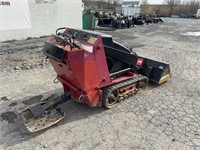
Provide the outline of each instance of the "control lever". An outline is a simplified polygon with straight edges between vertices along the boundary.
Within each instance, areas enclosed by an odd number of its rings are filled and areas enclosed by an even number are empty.
[[[63,30],[67,28],[65,27],[60,27],[62,28],[58,28],[56,31],[56,35],[58,35],[58,31],[61,30]]]
[[[72,43],[70,35],[69,35],[65,33],[59,33],[56,35],[60,35],[64,37],[65,36],[68,38],[70,43]]]
[[[75,38],[74,34],[73,36],[72,34],[72,38],[69,34],[65,33],[58,33],[58,35],[66,36],[69,40],[69,41],[72,45],[74,47],[80,49],[80,46],[76,44],[74,40]],[[71,39],[72,39],[72,40],[71,41]]]
[[[52,37],[53,37],[58,41],[64,44],[65,47],[65,44],[69,44],[70,46],[71,51],[74,46],[73,44],[69,42],[63,37],[58,35],[53,35],[52,33]]]

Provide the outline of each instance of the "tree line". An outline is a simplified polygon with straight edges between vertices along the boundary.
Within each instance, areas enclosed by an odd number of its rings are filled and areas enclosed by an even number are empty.
[[[183,14],[189,15],[196,14],[197,11],[200,6],[200,0],[165,0],[163,4],[161,5],[150,5],[148,2],[148,0],[142,0],[141,5],[142,12],[146,14],[150,14],[155,13],[159,15],[160,16],[169,16]]]

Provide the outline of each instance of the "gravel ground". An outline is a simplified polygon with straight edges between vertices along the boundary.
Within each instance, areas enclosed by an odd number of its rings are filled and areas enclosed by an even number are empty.
[[[11,113],[19,107],[22,100],[33,99],[38,96],[48,97],[50,94],[62,92],[61,85],[52,82],[55,77],[55,74],[48,60],[42,55],[41,50],[46,38],[23,41],[14,41],[7,43],[1,43],[0,56],[0,114],[4,114],[4,118],[1,118],[0,127],[0,149],[14,150],[17,149],[35,150],[50,149],[56,149],[60,150],[65,149],[121,149],[170,150],[195,150],[200,149],[200,70],[200,45],[199,43],[200,37],[186,34],[188,32],[200,32],[199,25],[187,23],[187,24],[178,23],[173,23],[169,22],[164,24],[148,25],[140,27],[128,29],[118,30],[112,32],[106,31],[106,33],[113,35],[114,39],[133,49],[141,56],[147,57],[170,63],[172,74],[172,80],[162,85],[158,86],[150,84],[150,88],[130,98],[118,105],[114,108],[109,110],[102,108],[91,108],[85,105],[70,101],[66,103],[63,107],[66,113],[66,118],[49,129],[35,133],[28,133],[23,125],[20,117]],[[5,117],[6,111],[9,116]]]

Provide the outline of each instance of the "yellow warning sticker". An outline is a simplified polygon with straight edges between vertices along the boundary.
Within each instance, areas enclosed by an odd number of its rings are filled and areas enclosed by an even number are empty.
[[[94,44],[96,42],[97,38],[93,37],[90,37],[88,41],[89,43]]]

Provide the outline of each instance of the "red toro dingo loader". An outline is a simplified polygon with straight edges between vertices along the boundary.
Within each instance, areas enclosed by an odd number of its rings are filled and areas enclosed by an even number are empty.
[[[56,32],[46,43],[44,47],[43,52],[49,59],[54,69],[57,74],[57,78],[63,86],[63,95],[58,99],[49,99],[38,102],[38,103],[26,106],[19,110],[27,128],[31,132],[35,132],[46,128],[58,122],[64,117],[64,113],[59,106],[70,99],[86,104],[92,107],[103,106],[107,108],[111,108],[124,99],[137,93],[148,85],[149,80],[158,84],[161,84],[171,78],[171,76],[169,64],[149,59],[138,55],[119,43],[113,40],[111,35],[90,31],[80,30],[68,28],[59,28]],[[62,30],[65,32],[58,32]]]

